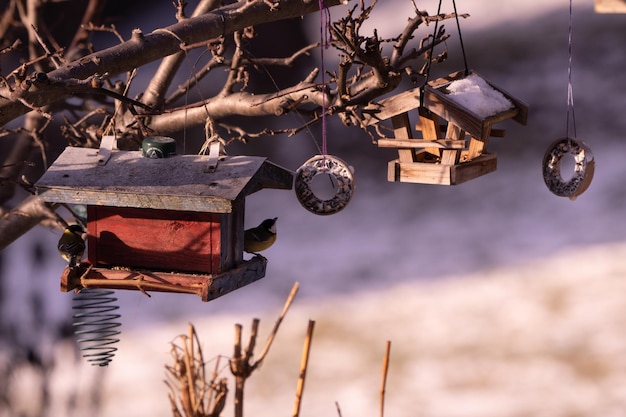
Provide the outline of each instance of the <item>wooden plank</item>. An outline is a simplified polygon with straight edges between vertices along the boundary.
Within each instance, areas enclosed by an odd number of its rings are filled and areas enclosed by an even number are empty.
[[[595,13],[626,13],[626,0],[595,0]]]
[[[221,225],[221,238],[222,242],[220,251],[221,255],[221,260],[222,270],[229,269],[243,262],[244,225],[245,201],[241,201],[233,206],[233,210],[231,214],[222,216]]]
[[[421,148],[436,149],[438,150],[442,148],[451,149],[464,149],[466,146],[466,140],[447,140],[449,139],[437,140],[411,139],[398,139],[382,138],[377,140],[378,147],[383,148]]]
[[[491,133],[491,123],[485,123],[483,127],[483,134],[479,137],[475,137],[473,136],[470,138],[468,150],[461,152],[461,156],[460,161],[465,162],[473,159],[477,157],[486,152],[486,151]]]
[[[441,129],[439,119],[437,115],[429,111],[424,108],[419,108],[418,112],[419,116],[422,138],[426,140],[441,140]],[[426,152],[431,154],[437,157],[441,157],[441,151],[435,147],[430,147],[425,149]]]
[[[505,129],[491,127],[490,132],[490,137],[495,137],[500,138],[505,137],[506,132]],[[414,127],[415,130],[420,131],[422,130],[422,125],[418,122]],[[447,124],[440,124],[440,131],[446,130]]]
[[[221,223],[230,215],[222,214],[189,212],[98,206],[88,206],[88,260],[95,266],[146,268],[155,271],[181,271],[214,274],[221,272],[228,267],[222,264],[221,250],[222,244]]]
[[[421,87],[417,87],[384,99],[376,103],[367,106],[363,109],[364,123],[366,125],[372,125],[417,108],[420,106],[420,93]]]
[[[392,124],[394,131],[394,137],[397,139],[412,139],[411,124],[407,112],[400,114],[392,117]],[[400,162],[414,162],[414,153],[412,149],[399,149],[398,151]]]
[[[221,158],[214,172],[206,173],[208,157],[197,155],[179,155],[168,158],[154,159],[142,157],[140,151],[118,151],[112,153],[109,161],[103,166],[98,166],[98,150],[68,147],[35,185],[38,194],[44,201],[80,204],[227,213],[232,211],[232,202],[262,188],[274,188],[291,189],[293,181],[293,173],[268,162],[262,157],[237,156]]]
[[[66,267],[61,277],[61,292],[67,292],[84,288],[101,288],[142,291],[147,293],[152,292],[164,292],[190,294],[195,294],[201,297],[203,301],[209,301],[229,293],[264,277],[266,272],[267,259],[258,255],[221,274],[208,275],[198,274],[170,273],[92,267],[89,263],[82,263],[79,268],[70,269]]]
[[[486,141],[472,136],[470,139],[469,144],[468,150],[461,152],[461,156],[460,161],[463,162],[471,160],[481,155],[485,151],[487,146]]]
[[[388,167],[388,180],[394,182],[403,182],[442,185],[457,185],[497,170],[497,160],[495,154],[484,154],[479,157],[471,161],[455,165],[446,165],[431,163],[402,163],[398,160],[390,161]]]
[[[450,176],[452,167],[434,163],[403,163],[398,160],[389,161],[388,168],[389,175],[388,180],[392,182],[403,182],[429,184],[444,185],[450,185],[451,178]]]
[[[441,160],[441,165],[454,165],[459,162],[460,152],[457,150],[452,150],[446,149],[442,151]],[[465,132],[458,126],[454,124],[449,122],[446,133],[446,139],[451,140],[464,140]]]
[[[496,153],[491,154],[484,154],[470,161],[459,164],[454,167],[451,174],[451,181],[452,185],[460,184],[487,174],[496,171],[497,167],[497,162]]]

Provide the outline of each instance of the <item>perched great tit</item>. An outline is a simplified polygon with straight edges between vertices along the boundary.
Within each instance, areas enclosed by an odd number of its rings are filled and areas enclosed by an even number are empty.
[[[65,230],[58,243],[58,249],[62,257],[69,263],[69,267],[73,268],[81,262],[85,249],[85,243],[82,236],[84,232],[83,228],[78,223],[67,227]]]
[[[275,242],[277,237],[276,230],[276,224],[277,218],[264,220],[259,226],[244,231],[244,251],[250,253],[256,253],[264,250],[270,247]]]

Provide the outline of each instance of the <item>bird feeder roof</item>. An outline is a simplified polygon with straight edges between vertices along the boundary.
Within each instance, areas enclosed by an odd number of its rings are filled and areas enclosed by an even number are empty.
[[[221,156],[214,171],[209,170],[209,157],[202,155],[178,155],[167,158],[155,159],[143,157],[140,151],[114,151],[104,165],[98,149],[67,147],[35,185],[39,197],[44,201],[61,203],[190,211],[222,213],[232,212],[234,202],[263,188],[282,189],[292,189],[293,173],[268,161],[263,157],[241,156]]]

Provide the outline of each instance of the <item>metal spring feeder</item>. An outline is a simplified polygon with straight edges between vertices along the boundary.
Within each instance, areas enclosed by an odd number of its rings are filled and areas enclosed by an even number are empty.
[[[122,325],[117,320],[122,316],[113,312],[120,308],[114,303],[118,300],[113,295],[113,291],[97,288],[88,288],[79,292],[73,299],[74,303],[72,308],[77,311],[73,316],[74,320],[75,335],[83,355],[92,365],[107,366],[112,360],[117,349],[114,345],[120,340],[114,337],[122,333],[117,329]]]

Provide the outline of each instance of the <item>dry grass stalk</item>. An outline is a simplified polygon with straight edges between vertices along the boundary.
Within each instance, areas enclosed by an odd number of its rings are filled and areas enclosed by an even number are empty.
[[[391,341],[386,341],[386,350],[385,355],[383,360],[382,375],[382,381],[380,395],[380,417],[384,417],[384,404],[386,389],[386,385],[389,365],[390,351],[391,345]]]
[[[295,405],[294,406],[293,417],[298,417],[300,412],[301,401],[303,393],[305,382],[309,356],[315,322],[311,320],[309,320],[308,328],[304,346],[302,355],[300,371],[297,388],[296,395]]]
[[[261,353],[256,360],[252,360],[258,332],[259,320],[253,319],[248,346],[242,355],[242,349],[241,338],[242,328],[241,324],[235,324],[235,337],[234,354],[230,361],[230,366],[231,372],[235,378],[235,385],[234,404],[235,408],[234,417],[243,417],[243,406],[245,382],[249,378],[253,371],[259,367],[267,354],[282,322],[297,293],[300,284],[296,282],[293,287],[274,326],[272,331],[269,336]]]
[[[165,382],[169,389],[169,400],[174,417],[218,417],[223,410],[228,389],[226,379],[217,380],[218,374],[219,356],[216,360],[215,370],[210,380],[207,382],[203,352],[194,326],[190,323],[188,334],[179,336],[180,345],[173,342],[171,352],[174,362],[174,366],[166,366],[167,373]]]
[[[173,417],[219,417],[225,406],[228,390],[227,378],[219,378],[220,368],[219,362],[220,356],[216,358],[215,367],[210,380],[207,379],[203,352],[194,326],[190,323],[188,334],[179,336],[172,344],[171,351],[174,364],[166,367],[166,378],[165,382],[169,389],[169,398]],[[234,354],[229,363],[231,372],[235,379],[235,392],[234,396],[235,412],[235,417],[243,417],[243,403],[245,382],[255,369],[259,367],[267,354],[272,343],[284,318],[298,291],[299,284],[295,283],[269,336],[261,353],[256,360],[253,360],[255,346],[258,333],[259,319],[253,319],[249,340],[244,352],[242,345],[242,324],[235,324]]]

